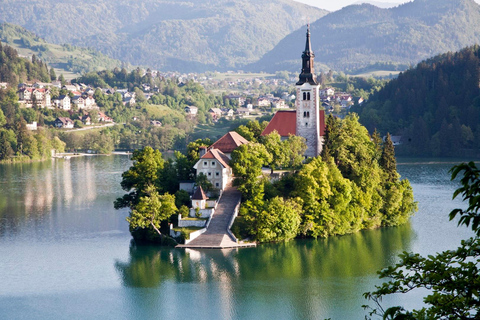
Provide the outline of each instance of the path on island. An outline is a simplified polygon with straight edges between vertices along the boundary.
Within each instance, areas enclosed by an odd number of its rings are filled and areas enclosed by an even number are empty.
[[[229,184],[225,189],[218,204],[207,231],[192,241],[188,244],[175,246],[178,248],[197,248],[220,249],[228,248],[249,247],[255,246],[255,243],[236,243],[229,234],[228,231],[229,224],[234,214],[235,207],[241,199],[241,194],[236,187],[233,187]]]

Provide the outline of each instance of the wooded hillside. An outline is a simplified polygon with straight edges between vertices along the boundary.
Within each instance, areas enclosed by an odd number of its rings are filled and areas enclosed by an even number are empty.
[[[2,2],[0,21],[18,24],[51,42],[59,44],[67,43],[84,47],[94,48],[111,57],[134,64],[165,70],[183,71],[226,70],[256,61],[264,54],[271,49],[285,36],[310,21],[314,21],[328,12],[289,0],[242,0],[236,1],[214,0],[177,1],[157,0],[102,0],[85,2],[46,0],[8,0]]]
[[[480,91],[479,87],[480,71],[480,47],[476,45],[454,53],[443,54],[422,62],[415,67],[399,75],[397,79],[393,80],[377,93],[371,96],[368,102],[362,106],[352,109],[360,114],[360,120],[371,132],[376,128],[383,133],[389,132],[393,134],[401,135],[403,144],[398,148],[398,152],[416,155],[451,156],[475,154],[480,145]]]

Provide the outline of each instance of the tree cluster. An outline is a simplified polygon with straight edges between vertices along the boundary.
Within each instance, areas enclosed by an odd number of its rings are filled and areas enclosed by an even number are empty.
[[[192,180],[196,177],[193,166],[199,159],[198,150],[199,146],[207,146],[212,143],[208,140],[198,140],[189,144],[186,155],[176,151],[173,159],[165,160],[160,152],[148,146],[142,149],[135,150],[132,157],[133,165],[122,174],[121,186],[127,193],[115,201],[114,206],[117,209],[129,207],[131,215],[127,218],[133,238],[138,241],[157,242],[165,242],[164,234],[168,228],[167,223],[173,219],[179,210],[184,212],[186,207],[190,205],[190,197],[185,191],[179,190],[179,181]]]
[[[413,200],[413,192],[408,180],[400,180],[396,168],[393,145],[388,137],[384,144],[369,135],[366,129],[359,124],[357,115],[350,115],[343,121],[330,116],[327,121],[327,129],[323,151],[321,156],[287,166],[297,169],[285,175],[276,182],[262,176],[262,166],[268,165],[272,168],[279,168],[277,161],[301,143],[297,141],[291,144],[289,149],[286,145],[279,149],[270,147],[281,141],[274,134],[263,138],[262,143],[254,143],[241,146],[233,152],[231,164],[239,189],[242,193],[243,199],[239,224],[245,222],[246,229],[243,233],[261,242],[290,240],[295,237],[325,237],[350,233],[364,229],[385,226],[395,226],[405,223],[416,210],[416,204]],[[296,151],[298,155],[303,155],[305,149],[301,148]]]

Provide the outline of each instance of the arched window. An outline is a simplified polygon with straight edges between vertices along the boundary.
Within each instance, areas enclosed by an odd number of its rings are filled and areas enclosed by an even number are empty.
[[[307,100],[307,96],[306,92],[303,92],[303,100]]]
[[[306,117],[309,118],[310,116],[310,114],[308,110],[306,113]]]
[[[310,92],[308,92],[307,95],[307,100],[310,100]]]
[[[304,115],[303,115],[305,119],[307,116],[307,112],[304,112]]]

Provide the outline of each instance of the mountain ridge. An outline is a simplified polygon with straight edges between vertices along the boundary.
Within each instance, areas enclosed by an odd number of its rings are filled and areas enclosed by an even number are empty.
[[[171,71],[186,71],[225,70],[239,67],[257,60],[288,34],[305,24],[309,19],[314,21],[328,12],[289,0],[237,0],[203,0],[174,2],[165,0],[119,0],[88,0],[80,3],[70,0],[59,3],[53,0],[4,0],[0,14],[0,22],[8,22],[20,25],[44,38],[48,41],[60,44],[67,43],[83,47],[92,47],[109,56],[136,65],[141,65]]]
[[[327,65],[329,69],[348,71],[363,68],[376,63],[383,64],[395,70],[395,65],[401,70],[426,58],[445,52],[458,50],[466,46],[480,42],[480,25],[476,22],[480,20],[480,6],[472,0],[416,0],[390,9],[383,9],[369,4],[351,5],[323,17],[311,24],[311,35],[313,49],[316,55],[316,63]],[[257,62],[250,65],[247,69],[271,72],[277,70],[295,70],[301,53],[300,43],[304,38],[304,30],[297,30],[280,41],[276,47],[267,53]]]

